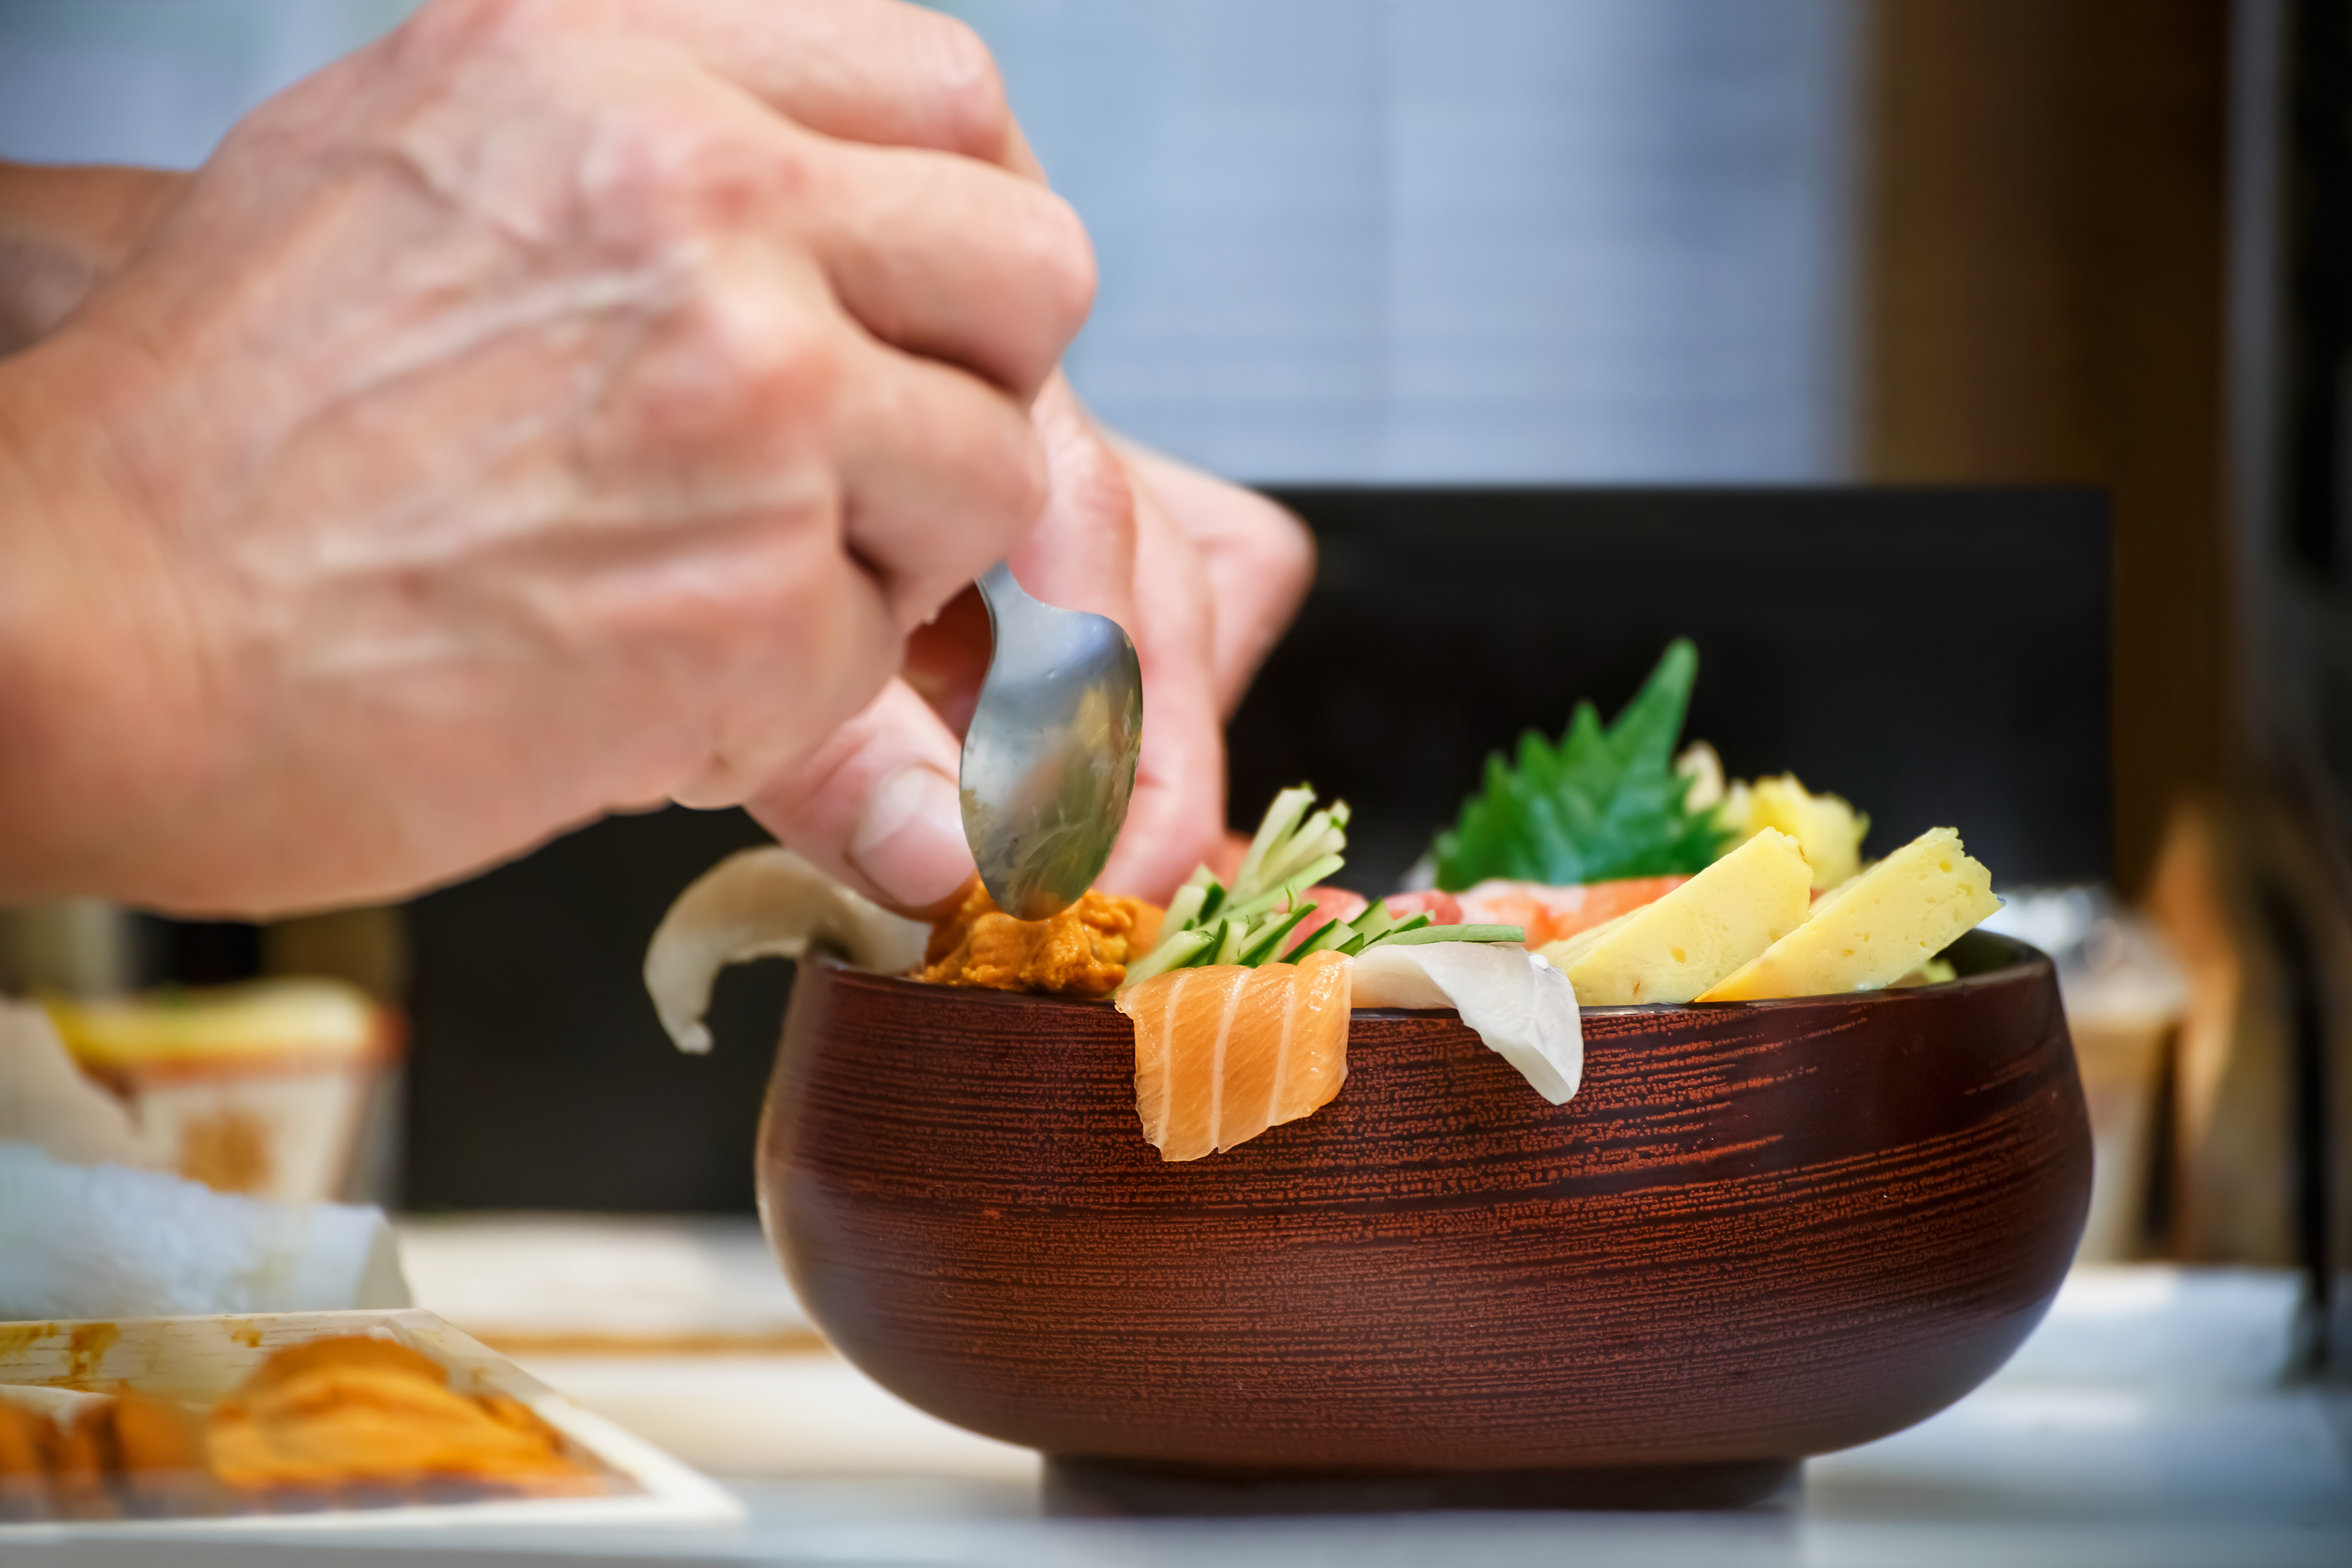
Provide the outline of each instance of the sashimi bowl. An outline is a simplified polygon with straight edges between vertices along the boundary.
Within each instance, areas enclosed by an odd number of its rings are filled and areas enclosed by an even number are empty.
[[[1586,1009],[1582,1088],[1555,1107],[1450,1012],[1357,1010],[1344,1090],[1324,1109],[1207,1159],[1167,1164],[1139,1132],[1131,1024],[1109,1005],[931,986],[811,958],[796,980],[758,1146],[763,1221],[794,1287],[835,1347],[888,1389],[948,1422],[1045,1452],[1049,1500],[1063,1511],[1230,1511],[1471,1506],[1734,1506],[1786,1486],[1804,1458],[1888,1435],[1955,1401],[1997,1369],[2038,1322],[2059,1288],[2085,1216],[2092,1155],[2084,1103],[2051,961],[2015,941],[1979,931],[1949,950],[1958,978],[1910,989],[1739,1004]]]

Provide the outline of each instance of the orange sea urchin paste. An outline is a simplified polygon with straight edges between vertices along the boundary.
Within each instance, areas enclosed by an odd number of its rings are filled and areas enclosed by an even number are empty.
[[[1139,899],[1089,891],[1076,904],[1044,921],[1021,921],[1001,911],[976,878],[962,903],[934,927],[919,978],[931,983],[1092,998],[1108,996],[1125,980],[1127,962],[1149,951],[1159,932],[1162,910]]]

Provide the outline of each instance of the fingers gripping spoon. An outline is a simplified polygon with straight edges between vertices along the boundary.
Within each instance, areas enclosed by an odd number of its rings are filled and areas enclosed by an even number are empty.
[[[1001,561],[978,580],[992,622],[993,651],[961,751],[961,812],[981,878],[999,908],[1024,920],[1044,919],[1076,901],[1106,864],[1128,811],[1139,754],[1142,701],[1139,659],[1126,632],[1107,617],[1045,605],[1024,591]]]

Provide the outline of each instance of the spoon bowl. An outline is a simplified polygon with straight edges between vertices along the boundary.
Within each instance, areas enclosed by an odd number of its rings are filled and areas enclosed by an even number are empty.
[[[1111,852],[1129,805],[1139,752],[1143,698],[1138,656],[1124,629],[1104,616],[1048,606],[1027,594],[1001,560],[978,580],[991,620],[994,648],[962,748],[960,782],[962,819],[980,876],[998,907],[1022,920],[1041,920],[1070,905],[1091,886]]]

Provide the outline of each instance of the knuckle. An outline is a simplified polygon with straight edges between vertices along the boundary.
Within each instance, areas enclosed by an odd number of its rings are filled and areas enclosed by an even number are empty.
[[[825,427],[847,400],[851,357],[845,335],[803,320],[780,319],[772,304],[761,308],[759,333],[743,339],[736,351],[738,371],[748,392],[770,413],[812,431]]]
[[[960,19],[927,10],[908,13],[908,25],[914,33],[907,56],[919,64],[931,110],[940,117],[948,141],[956,150],[989,159],[1002,153],[1009,139],[1012,120],[1001,72],[990,50],[973,28]]]
[[[851,344],[829,313],[809,310],[793,290],[770,278],[737,275],[705,289],[698,308],[701,359],[710,369],[716,388],[755,405],[762,416],[784,418],[802,429],[822,427],[845,401],[851,374]]]
[[[663,105],[635,110],[608,110],[602,118],[595,153],[583,169],[587,188],[619,219],[634,217],[673,240],[705,236],[750,226],[762,209],[807,183],[807,156],[797,145],[761,146],[737,128],[712,117],[681,113]]]
[[[754,255],[741,264],[708,267],[696,274],[639,348],[630,350],[626,366],[601,405],[594,427],[613,451],[667,468],[687,461],[718,465],[711,476],[764,471],[831,449],[856,375],[856,344],[828,306],[811,308],[781,270]]]

